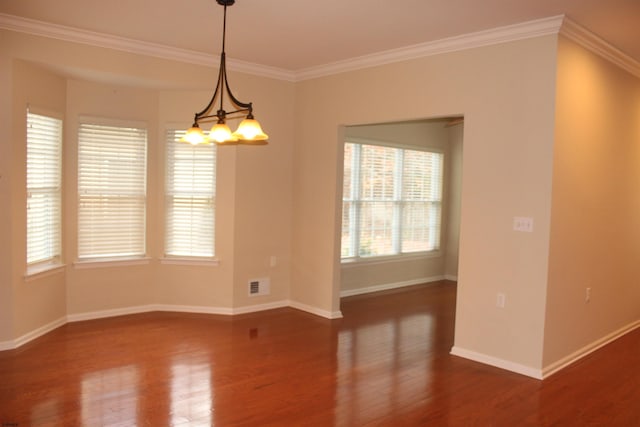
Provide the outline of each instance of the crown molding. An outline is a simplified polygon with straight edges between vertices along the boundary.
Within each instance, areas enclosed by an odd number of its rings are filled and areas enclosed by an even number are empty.
[[[438,40],[372,54],[310,68],[294,71],[271,67],[240,60],[228,59],[227,64],[231,70],[259,76],[292,82],[301,81],[398,62],[458,51],[548,35],[561,34],[634,75],[640,78],[640,63],[580,25],[563,15],[551,17]],[[219,65],[219,56],[111,35],[0,13],[0,28],[18,32],[131,53],[215,68]]]
[[[149,56],[186,63],[218,68],[220,59],[219,55],[214,56],[200,52],[178,48],[80,29],[6,14],[0,13],[0,29],[18,32],[70,42],[111,49],[129,53]],[[270,67],[239,60],[227,59],[228,68],[235,71],[287,81],[294,81],[296,76],[292,72],[274,67]]]
[[[621,68],[627,71],[637,77],[640,77],[640,63],[617,48],[569,18],[565,16],[560,32],[560,34],[566,37]]]
[[[306,80],[350,71],[441,54],[491,45],[559,33],[564,17],[561,15],[513,25],[505,26],[467,34],[419,44],[358,57],[321,66],[301,70],[296,73],[297,80]]]

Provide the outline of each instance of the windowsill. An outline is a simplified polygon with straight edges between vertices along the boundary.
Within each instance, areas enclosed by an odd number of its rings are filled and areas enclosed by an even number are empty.
[[[346,258],[341,260],[341,266],[345,268],[354,267],[358,267],[366,265],[370,265],[391,263],[404,262],[424,259],[435,258],[442,256],[442,253],[439,249],[434,251],[430,251],[406,254],[371,257],[360,257]]]
[[[27,269],[24,277],[26,281],[31,281],[46,277],[52,275],[57,274],[64,271],[66,264],[54,263],[48,263],[44,264],[40,264],[31,266],[27,266]]]
[[[219,259],[215,258],[201,257],[177,257],[164,257],[160,259],[160,263],[166,265],[185,265],[202,266],[215,267],[219,265]]]
[[[110,267],[131,266],[149,264],[152,258],[146,257],[142,257],[140,258],[104,258],[83,260],[79,260],[73,263],[75,269],[81,269]]]

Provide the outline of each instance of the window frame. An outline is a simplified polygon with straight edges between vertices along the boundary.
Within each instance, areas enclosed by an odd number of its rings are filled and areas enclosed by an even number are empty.
[[[184,253],[180,254],[169,248],[171,219],[170,216],[170,204],[176,195],[177,191],[171,191],[171,185],[170,180],[172,174],[170,170],[172,166],[170,157],[171,153],[170,145],[173,144],[190,144],[183,142],[179,142],[180,135],[186,127],[171,123],[165,126],[163,134],[164,152],[163,209],[164,214],[163,227],[163,256],[160,263],[167,264],[210,265],[217,265],[218,261],[216,257],[216,234],[217,194],[217,178],[218,152],[216,144],[211,144],[213,160],[211,173],[213,182],[212,185],[212,191],[208,194],[208,198],[211,209],[211,236],[207,237],[211,239],[210,255],[192,253],[188,254]],[[193,192],[182,192],[186,198],[190,193],[193,198]],[[174,137],[170,140],[172,134]]]
[[[77,176],[76,189],[77,193],[76,208],[77,219],[76,224],[76,261],[74,265],[80,268],[110,265],[135,265],[148,262],[150,258],[148,254],[148,231],[149,199],[149,141],[150,131],[147,123],[143,121],[123,120],[101,117],[83,115],[78,117],[76,133],[77,139],[77,161],[76,170]],[[142,208],[142,219],[141,236],[142,251],[134,254],[80,255],[81,223],[81,216],[80,211],[83,198],[81,194],[81,177],[80,168],[82,167],[80,154],[81,146],[80,136],[83,125],[114,128],[143,130],[145,134],[145,139],[143,152],[144,164],[142,173],[144,186],[144,194],[140,196],[143,201]]]
[[[63,188],[64,184],[63,177],[64,157],[63,159],[65,125],[64,114],[28,105],[25,112],[25,234],[25,277],[29,279],[38,276],[49,273],[64,267],[63,258],[63,219],[64,201]],[[53,193],[56,193],[58,209],[54,215],[57,216],[57,224],[53,224],[56,243],[57,247],[52,250],[48,257],[38,259],[33,261],[29,261],[29,224],[30,194],[34,191],[29,185],[29,137],[30,115],[40,116],[49,119],[55,120],[59,122],[59,138],[55,150],[57,153],[56,172],[57,188],[53,186]]]
[[[402,170],[395,168],[394,190],[393,207],[394,212],[393,219],[393,241],[394,253],[378,255],[364,256],[358,254],[360,242],[360,214],[358,205],[363,202],[357,198],[361,183],[361,177],[359,172],[362,162],[357,159],[352,160],[352,165],[350,169],[351,177],[351,196],[348,201],[345,194],[342,195],[342,210],[341,219],[342,223],[340,237],[341,244],[340,255],[341,264],[345,265],[386,263],[402,260],[407,260],[437,257],[441,255],[443,238],[444,222],[446,166],[446,155],[444,150],[436,147],[423,147],[355,137],[349,137],[344,139],[344,145],[349,144],[360,146],[364,145],[437,154],[440,155],[439,207],[438,218],[439,226],[436,245],[434,249],[418,251],[402,252],[402,206],[408,201],[397,197],[398,192],[402,190]],[[349,216],[354,219],[351,226],[350,235],[352,250],[351,255],[342,256],[342,246],[344,230],[344,205],[345,201],[351,203]],[[346,169],[343,168],[343,193]],[[358,160],[359,167],[354,168],[353,163]]]

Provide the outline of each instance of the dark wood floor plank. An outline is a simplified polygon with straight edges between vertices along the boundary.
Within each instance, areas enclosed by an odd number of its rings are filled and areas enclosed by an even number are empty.
[[[0,426],[421,426],[640,426],[640,330],[634,331],[542,382],[448,354],[453,344],[455,309],[455,283],[442,282],[380,293],[345,298],[342,303],[343,319],[327,320],[293,309],[281,309],[232,317],[177,313],[149,313],[68,324],[18,349],[0,352]]]

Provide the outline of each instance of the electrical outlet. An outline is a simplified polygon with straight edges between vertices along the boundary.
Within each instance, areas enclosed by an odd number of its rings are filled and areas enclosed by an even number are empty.
[[[506,303],[506,295],[503,293],[501,292],[497,294],[496,302],[496,306],[499,308],[504,308]]]
[[[591,298],[591,288],[589,287],[588,286],[585,290],[585,303],[586,303],[590,302]]]

